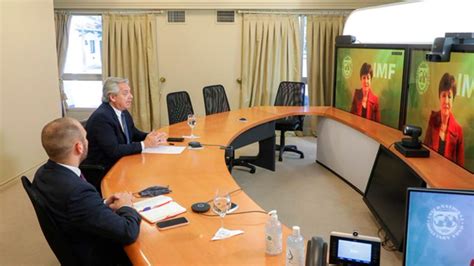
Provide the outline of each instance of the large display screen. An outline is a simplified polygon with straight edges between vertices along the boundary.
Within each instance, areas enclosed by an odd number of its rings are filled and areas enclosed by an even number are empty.
[[[408,187],[424,187],[425,183],[408,165],[386,148],[381,145],[376,158],[363,199],[375,217],[380,223],[394,245],[401,251],[403,247],[404,229],[405,222],[404,218],[406,202],[406,191]]]
[[[427,189],[409,189],[408,194],[406,234],[405,256],[405,265],[409,266],[414,265],[473,265],[474,261],[474,191],[459,191]]]
[[[474,173],[474,53],[451,52],[450,62],[427,62],[425,57],[427,50],[412,50],[409,71],[409,76],[406,123],[419,126],[423,129],[422,139],[425,145],[447,158]]]
[[[350,47],[352,48],[337,47],[335,82],[335,95],[334,106],[338,108],[394,128],[399,128],[400,109],[403,84],[403,80],[405,56],[405,49],[373,48]]]

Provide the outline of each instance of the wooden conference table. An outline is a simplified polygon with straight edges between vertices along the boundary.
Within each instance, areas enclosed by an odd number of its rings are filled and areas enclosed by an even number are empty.
[[[199,150],[185,149],[180,155],[148,154],[140,154],[124,157],[110,170],[104,178],[101,185],[103,196],[108,196],[115,192],[124,191],[136,192],[155,184],[169,185],[173,192],[168,195],[188,210],[184,215],[190,221],[189,225],[175,229],[164,231],[158,231],[155,225],[142,221],[138,241],[124,248],[134,265],[168,265],[172,264],[191,265],[201,264],[276,265],[284,265],[285,253],[278,256],[266,256],[264,229],[268,216],[262,213],[253,213],[225,216],[224,223],[226,228],[243,230],[244,234],[220,241],[211,241],[212,237],[220,226],[220,218],[201,215],[192,212],[190,207],[193,203],[211,200],[217,188],[221,190],[233,191],[240,188],[226,168],[224,157],[224,151],[216,146],[207,146]],[[254,107],[207,116],[198,118],[194,134],[201,137],[196,141],[207,144],[227,145],[248,130],[283,117],[300,114],[324,116],[347,125],[369,136],[392,151],[401,158],[424,179],[430,187],[443,188],[474,189],[474,179],[472,174],[432,151],[430,158],[405,158],[398,153],[391,144],[401,139],[402,132],[331,107]],[[239,204],[238,212],[264,210],[243,191],[239,191],[231,195],[232,201]],[[162,128],[170,136],[189,135],[190,131],[186,121]],[[291,233],[289,228],[283,225],[283,239]],[[187,146],[188,139],[175,145]],[[246,123],[238,120],[242,117],[248,118]],[[283,250],[286,244],[283,240]]]

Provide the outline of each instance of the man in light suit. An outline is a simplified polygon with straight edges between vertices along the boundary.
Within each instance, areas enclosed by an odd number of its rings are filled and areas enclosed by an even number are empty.
[[[47,163],[40,167],[36,173],[33,182],[33,188],[37,190],[45,200],[48,210],[72,248],[72,252],[78,259],[81,265],[124,265],[131,264],[122,247],[132,243],[138,238],[141,218],[136,210],[132,208],[132,193],[117,193],[111,196],[104,201],[95,188],[84,179],[78,166],[87,155],[88,147],[85,130],[77,120],[70,118],[60,118],[49,123],[43,128],[41,138],[42,144],[49,157]]]
[[[141,153],[144,148],[155,147],[166,142],[166,134],[157,131],[153,131],[147,134],[137,129],[130,114],[127,110],[131,105],[133,97],[127,79],[113,77],[109,77],[105,82],[103,88],[102,104],[95,110],[88,120],[86,125],[87,135],[90,151],[85,163],[95,165],[103,165],[107,172],[120,158],[127,155]]]

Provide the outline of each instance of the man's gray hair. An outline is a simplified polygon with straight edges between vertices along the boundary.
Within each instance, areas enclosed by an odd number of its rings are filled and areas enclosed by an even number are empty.
[[[102,102],[104,102],[108,103],[109,101],[109,95],[114,94],[114,95],[118,94],[120,90],[118,86],[118,85],[122,83],[129,84],[129,80],[124,78],[116,77],[110,77],[106,79],[104,83],[103,88]]]

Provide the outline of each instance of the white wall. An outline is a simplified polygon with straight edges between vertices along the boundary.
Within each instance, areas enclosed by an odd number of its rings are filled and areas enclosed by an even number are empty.
[[[236,15],[234,23],[216,23],[216,12],[211,10],[187,10],[186,15],[186,24],[168,24],[166,13],[158,16],[157,38],[158,46],[158,57],[160,77],[166,77],[166,82],[160,84],[162,94],[161,109],[161,117],[162,125],[168,125],[166,95],[171,92],[185,90],[190,94],[191,99],[195,113],[200,116],[205,114],[202,90],[204,86],[218,84],[222,84],[225,88],[231,109],[238,109],[239,102],[240,86],[235,79],[240,78],[241,66],[241,50],[242,26],[241,15]]]
[[[53,8],[53,0],[1,0],[1,36],[0,40],[1,50],[1,77],[0,134],[0,185],[21,175],[36,167],[46,160],[46,155],[41,147],[40,134],[43,125],[49,121],[60,116],[60,105],[58,87]]]
[[[359,9],[352,13],[347,20],[344,30],[344,35],[354,35],[360,43],[420,43],[431,44],[436,37],[444,37],[446,32],[474,32],[474,25],[472,22],[472,1],[466,0],[453,0],[449,1],[425,0],[426,1],[392,4],[383,6]],[[366,29],[365,25],[370,25],[370,30]],[[403,19],[399,19],[401,14],[403,14]],[[375,21],[381,23],[373,23]]]
[[[140,8],[171,9],[213,9],[217,8],[222,9],[308,9],[331,9],[335,8],[340,9],[354,9],[367,6],[371,6],[394,2],[401,2],[394,0],[307,0],[219,0],[143,0],[139,1],[129,0],[54,0],[55,8],[104,8],[108,9],[113,8]]]

